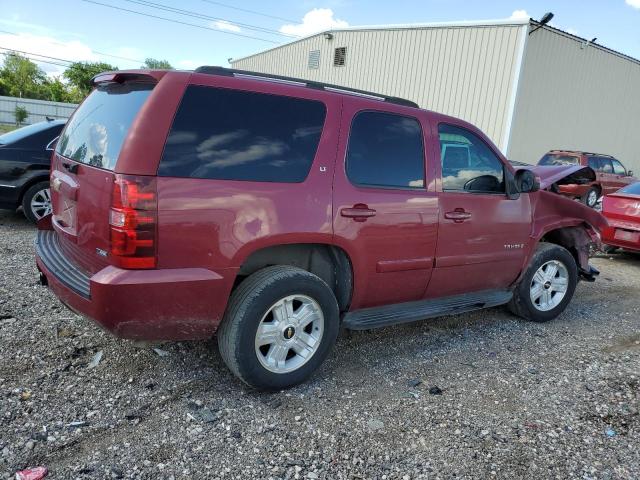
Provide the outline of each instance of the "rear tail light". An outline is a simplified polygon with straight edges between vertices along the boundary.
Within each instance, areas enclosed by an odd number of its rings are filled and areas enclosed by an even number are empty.
[[[132,176],[117,174],[113,185],[112,202],[109,221],[110,227],[110,243],[111,257],[115,266],[128,269],[150,269],[156,267],[157,238],[157,194],[155,177]]]

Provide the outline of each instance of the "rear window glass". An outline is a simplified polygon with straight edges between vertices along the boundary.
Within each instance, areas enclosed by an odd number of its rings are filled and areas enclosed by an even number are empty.
[[[71,118],[56,145],[56,152],[63,156],[82,163],[109,170],[113,170],[122,146],[132,122],[153,88],[153,84],[143,83],[127,83],[123,84],[111,84],[97,87],[81,105]]]
[[[556,165],[575,165],[579,164],[579,157],[571,155],[555,154],[545,154],[538,163],[538,165],[545,165],[549,166]]]
[[[166,143],[158,175],[164,176],[271,182],[301,182],[306,178],[316,153],[323,127],[326,111],[324,104],[318,101],[267,94],[201,86],[190,86],[185,93]]]
[[[636,183],[631,184],[621,189],[618,193],[623,193],[635,195],[640,195],[640,182],[636,182]]]

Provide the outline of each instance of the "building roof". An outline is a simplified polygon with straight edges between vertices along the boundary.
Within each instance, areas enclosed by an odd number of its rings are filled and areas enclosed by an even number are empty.
[[[323,35],[329,33],[359,31],[389,31],[411,29],[450,28],[479,27],[512,26],[522,26],[527,25],[538,26],[540,23],[532,19],[527,20],[507,19],[499,20],[460,21],[446,22],[422,23],[380,25],[359,26],[355,26],[324,30],[282,44],[274,47],[270,47],[261,51],[235,59],[231,59],[231,63],[243,60],[275,50],[286,47],[319,35]],[[640,60],[597,43],[590,43],[591,47],[597,48],[640,65]],[[590,41],[589,40],[579,36],[552,26],[547,24],[541,27],[586,44]]]
[[[325,30],[304,36],[284,43],[274,47],[270,47],[255,53],[238,58],[232,59],[230,63],[232,63],[266,53],[275,50],[289,46],[316,36],[331,33],[346,31],[387,31],[411,29],[450,28],[479,27],[512,26],[521,26],[529,24],[529,20],[503,19],[499,20],[460,21],[444,22],[422,23],[378,25],[352,26]]]

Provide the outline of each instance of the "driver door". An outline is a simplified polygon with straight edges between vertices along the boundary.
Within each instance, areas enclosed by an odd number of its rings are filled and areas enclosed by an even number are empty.
[[[485,137],[478,131],[450,123],[439,123],[435,128],[434,137],[439,139],[438,149],[441,161],[441,182],[438,190],[439,206],[439,224],[435,266],[426,296],[432,298],[483,290],[508,288],[517,278],[523,266],[531,228],[531,208],[529,195],[523,194],[517,199],[509,199],[505,192],[505,162]]]

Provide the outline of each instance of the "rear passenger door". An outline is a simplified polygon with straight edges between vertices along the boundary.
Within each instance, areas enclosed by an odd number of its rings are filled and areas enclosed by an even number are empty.
[[[345,98],[334,185],[333,212],[335,242],[346,250],[352,259],[354,272],[354,290],[351,308],[359,308],[422,299],[430,279],[436,243],[437,225],[437,199],[425,173],[425,121],[426,112],[390,105],[384,111],[367,108],[371,102],[363,104],[362,100]]]

